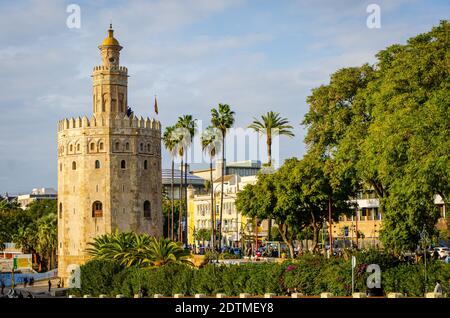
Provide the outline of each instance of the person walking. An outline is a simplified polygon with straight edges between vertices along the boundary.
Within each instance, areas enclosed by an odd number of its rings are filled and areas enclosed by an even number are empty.
[[[434,289],[434,293],[438,293],[442,294],[443,290],[442,291],[442,287],[439,280],[438,280],[436,284]]]
[[[48,291],[50,294],[52,285],[50,278],[48,281]]]
[[[4,295],[4,290],[6,286],[5,285],[4,281],[2,279],[0,282],[1,292],[1,294]],[[450,279],[449,282],[450,284]]]

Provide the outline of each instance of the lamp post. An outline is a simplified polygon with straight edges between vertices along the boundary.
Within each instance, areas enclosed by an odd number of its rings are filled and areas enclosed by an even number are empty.
[[[420,234],[420,242],[424,250],[424,271],[425,289],[425,295],[427,292],[427,256],[426,258],[427,247],[429,239],[429,235],[424,226],[422,231]]]

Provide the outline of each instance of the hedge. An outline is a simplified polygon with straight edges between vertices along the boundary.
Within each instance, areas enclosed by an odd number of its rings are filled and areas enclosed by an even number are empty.
[[[102,261],[90,261],[81,267],[81,288],[73,293],[94,295],[105,294],[109,295],[122,294],[129,296],[136,294],[141,287],[147,295],[162,294],[169,296],[178,293],[193,295],[197,293],[208,294],[224,293],[231,296],[247,293],[254,295],[262,295],[267,292],[282,295],[292,292],[298,292],[308,295],[318,295],[322,292],[330,292],[337,296],[351,296],[351,262],[349,257],[327,259],[319,255],[307,254],[297,259],[280,264],[274,263],[252,263],[237,265],[217,265],[209,264],[201,268],[195,268],[184,265],[169,265],[158,268],[140,268],[136,267],[124,268],[112,262]],[[357,254],[358,265],[355,270],[355,291],[366,292],[366,278],[371,274],[366,271],[368,264],[379,264],[382,270],[381,277],[383,290],[386,294],[390,292],[400,292],[405,293],[409,296],[422,296],[424,292],[424,265],[402,262],[395,258],[378,252],[367,252]],[[436,281],[440,280],[445,293],[448,293],[448,281],[450,277],[450,265],[437,261],[432,261],[427,265],[428,291],[433,291]]]

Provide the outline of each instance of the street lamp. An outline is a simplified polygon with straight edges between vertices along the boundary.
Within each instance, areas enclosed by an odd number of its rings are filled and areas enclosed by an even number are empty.
[[[427,292],[427,259],[426,255],[427,247],[429,240],[429,235],[424,226],[422,231],[420,234],[420,242],[424,250],[424,270],[425,288],[425,295]]]

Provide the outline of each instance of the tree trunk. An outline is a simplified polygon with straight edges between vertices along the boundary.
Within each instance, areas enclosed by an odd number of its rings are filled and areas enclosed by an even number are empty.
[[[186,226],[184,235],[183,240],[186,244],[187,246],[188,242],[188,207],[187,188],[188,188],[187,175],[188,164],[187,163],[187,152],[186,150],[185,157],[185,161],[184,180],[184,184],[185,198],[184,196],[186,212],[185,219]]]
[[[180,172],[179,194],[179,215],[178,234],[178,241],[181,242],[182,242],[182,226],[183,206],[183,180],[183,159],[181,159]],[[183,158],[183,156],[180,157]]]
[[[211,239],[210,244],[212,249],[216,248],[215,247],[215,216],[214,193],[213,174],[213,158],[214,157],[210,156],[210,180],[211,186],[210,184],[211,208]]]
[[[278,226],[280,234],[284,242],[285,242],[289,249],[290,257],[293,258],[294,258],[295,253],[294,252],[294,247],[291,239],[289,237],[288,239],[287,230],[287,226],[283,224],[279,223],[278,222]]]
[[[267,138],[268,156],[268,166],[271,167],[272,163],[272,140],[270,132],[269,131]],[[268,220],[268,240],[271,241],[272,239],[272,232],[271,234],[272,226],[272,220],[270,217]]]
[[[222,220],[223,210],[224,184],[225,164],[225,134],[226,133],[222,132],[222,157],[221,186],[221,194],[220,205],[219,226],[219,249],[221,249],[222,245]]]
[[[174,159],[172,156],[172,162],[171,181],[171,228],[170,237],[173,242],[174,238]]]

